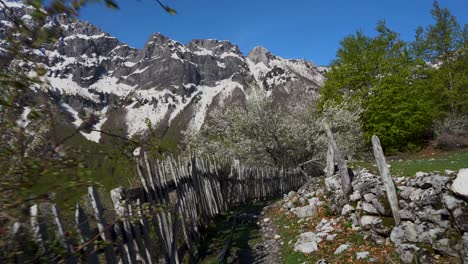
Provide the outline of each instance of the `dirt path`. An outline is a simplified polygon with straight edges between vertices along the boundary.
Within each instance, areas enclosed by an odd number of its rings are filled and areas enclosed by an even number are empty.
[[[255,264],[279,264],[284,263],[281,256],[282,246],[282,240],[278,235],[278,230],[273,221],[264,213],[275,204],[273,200],[271,203],[265,202],[253,204],[245,207],[231,214],[218,218],[209,230],[208,235],[203,246],[201,263],[217,263],[219,260],[219,253],[222,252],[228,237],[232,236],[232,241],[229,253],[224,263],[231,264],[235,263],[246,264],[254,263]],[[232,233],[232,217],[236,214],[236,227]]]
[[[261,237],[260,241],[251,248],[245,249],[239,251],[237,261],[234,263],[238,263],[273,264],[279,264],[283,263],[281,255],[281,245],[282,241],[278,234],[276,225],[268,218],[264,214],[265,210],[268,210],[269,205],[263,209],[262,213],[258,211],[256,215],[252,215],[251,219],[256,221]]]

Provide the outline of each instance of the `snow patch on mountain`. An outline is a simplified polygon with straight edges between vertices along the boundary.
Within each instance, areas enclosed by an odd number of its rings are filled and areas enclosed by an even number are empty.
[[[215,96],[221,93],[228,94],[236,88],[243,88],[243,86],[237,82],[233,81],[231,78],[216,83],[216,86],[212,87],[204,86],[200,86],[199,89],[200,91],[197,96],[199,96],[199,101],[195,104],[196,109],[193,117],[191,122],[189,126],[190,130],[195,131],[199,131],[204,123],[206,118],[207,112]]]
[[[65,79],[60,78],[56,77],[49,77],[48,79],[50,86],[51,90],[54,90],[66,95],[77,95],[97,103],[99,102],[99,96],[95,94],[90,93],[88,89],[82,87],[77,83],[72,80],[73,76],[71,75],[67,75],[69,76]]]
[[[26,128],[29,125],[30,121],[28,118],[28,116],[31,112],[32,111],[31,107],[25,106],[24,108],[23,106],[23,111],[19,118],[16,122],[17,126],[22,128]]]
[[[107,121],[106,112],[107,114],[108,107],[104,107],[98,114],[97,112],[97,118],[98,116],[99,120],[93,127],[94,130],[90,131],[92,132],[87,133],[83,131],[80,131],[81,134],[87,139],[94,142],[99,143],[101,136],[102,133],[100,131],[93,131],[95,130],[101,130],[102,125]]]

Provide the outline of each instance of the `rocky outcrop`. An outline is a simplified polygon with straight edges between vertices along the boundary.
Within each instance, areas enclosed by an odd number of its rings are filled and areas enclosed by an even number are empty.
[[[464,191],[460,182],[467,169],[463,169],[457,172],[450,172],[445,174],[430,172],[420,172],[414,177],[403,177],[393,178],[396,185],[400,210],[401,222],[396,226],[387,198],[381,177],[364,170],[357,171],[352,182],[352,192],[348,204],[343,204],[339,175],[334,175],[325,179],[314,178],[297,192],[292,192],[285,196],[282,208],[286,213],[296,216],[300,225],[307,228],[295,239],[294,250],[308,254],[313,254],[322,250],[327,246],[323,241],[333,241],[338,234],[340,244],[334,244],[332,249],[324,249],[331,253],[345,254],[350,245],[354,246],[354,241],[345,241],[340,233],[350,229],[361,234],[365,240],[384,248],[391,243],[402,263],[412,263],[416,261],[420,263],[468,263],[468,204],[460,192]],[[366,251],[362,251],[355,254],[356,259],[375,260],[375,256]],[[316,218],[324,209],[329,210],[328,217],[322,218],[319,222]],[[311,221],[316,224],[311,230]]]
[[[457,178],[437,173],[418,173],[416,177],[400,177],[395,179],[399,200],[401,223],[395,227],[381,178],[364,170],[358,172],[352,183],[353,191],[351,198],[352,204],[347,204],[341,208],[341,215],[345,216],[351,220],[355,229],[360,229],[368,239],[372,239],[376,243],[383,244],[390,240],[394,245],[396,251],[399,255],[402,262],[407,263],[412,263],[416,257],[420,263],[434,263],[437,259],[442,258],[451,261],[462,261],[465,257],[464,248],[468,225],[468,205],[454,186],[465,170],[459,170]],[[337,196],[342,194],[334,184],[328,184],[327,188],[331,196]],[[325,182],[333,182],[333,177]]]

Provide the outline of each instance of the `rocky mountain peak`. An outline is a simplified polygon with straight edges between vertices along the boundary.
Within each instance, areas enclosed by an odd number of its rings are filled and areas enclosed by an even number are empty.
[[[272,53],[263,47],[261,46],[256,46],[250,51],[247,57],[250,60],[256,64],[260,63],[261,62],[265,64],[266,65],[268,65],[270,61],[276,58]]]
[[[242,54],[238,46],[231,43],[231,42],[223,40],[203,39],[196,39],[191,41],[187,44],[187,48],[191,51],[199,54],[200,55],[219,55],[226,54],[230,53],[238,55],[242,55]]]
[[[158,32],[151,35],[151,36],[144,46],[142,53],[142,58],[146,58],[146,59],[150,58],[171,57],[173,53],[178,56],[182,55],[187,49],[180,43],[171,39],[168,37]]]

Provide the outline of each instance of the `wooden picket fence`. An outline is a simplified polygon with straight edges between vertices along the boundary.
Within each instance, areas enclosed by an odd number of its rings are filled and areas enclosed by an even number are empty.
[[[15,234],[22,244],[28,235],[32,236],[36,248],[34,261],[49,263],[175,263],[185,262],[194,263],[198,261],[198,247],[204,236],[204,230],[214,217],[235,207],[250,202],[278,197],[303,185],[307,179],[299,170],[286,171],[278,168],[250,168],[242,166],[237,162],[233,163],[206,158],[193,157],[189,162],[183,162],[179,159],[172,158],[162,161],[151,159],[145,153],[137,162],[137,170],[142,184],[141,188],[131,189],[117,188],[110,191],[114,209],[105,208],[95,187],[89,187],[88,194],[94,217],[89,217],[78,203],[75,212],[75,223],[66,225],[75,227],[67,231],[56,205],[52,205],[49,215],[41,211],[39,205],[33,205],[30,209],[31,216],[30,227],[16,223],[14,229]],[[22,263],[30,256],[18,254],[17,261]],[[116,211],[114,218],[105,214],[112,210]]]

